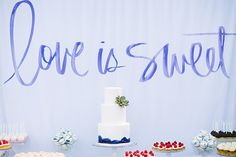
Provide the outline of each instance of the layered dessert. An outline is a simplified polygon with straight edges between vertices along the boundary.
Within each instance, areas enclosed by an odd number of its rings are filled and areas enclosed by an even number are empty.
[[[130,141],[130,124],[127,122],[126,117],[126,108],[129,102],[126,99],[122,94],[122,89],[119,87],[106,87],[104,90],[104,103],[101,104],[101,121],[98,125],[98,143],[113,144],[129,143]]]
[[[29,152],[25,153],[18,153],[13,156],[15,157],[64,157],[66,156],[62,153],[54,152]]]
[[[236,142],[224,142],[226,143],[221,143],[217,145],[217,152],[219,155],[230,156],[236,156]]]
[[[154,150],[166,152],[170,152],[181,151],[185,149],[185,147],[183,143],[182,142],[178,142],[176,141],[172,142],[168,141],[169,142],[164,142],[160,141],[162,142],[155,142],[152,147]]]
[[[236,139],[236,131],[235,130],[233,131],[214,131],[214,129],[211,133],[212,137],[213,135],[214,137],[220,139],[218,138],[229,139]]]
[[[10,143],[6,140],[2,139],[4,140],[0,140],[0,150],[7,150],[11,148],[11,147]]]
[[[137,150],[135,151],[127,151],[124,153],[124,157],[154,157],[155,156],[153,151],[144,150],[144,151]]]

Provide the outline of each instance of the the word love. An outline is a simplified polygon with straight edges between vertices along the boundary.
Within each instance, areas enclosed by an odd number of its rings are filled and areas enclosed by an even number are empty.
[[[12,60],[14,72],[5,82],[6,83],[14,77],[16,77],[20,84],[27,86],[33,85],[37,79],[40,72],[48,70],[52,64],[56,64],[56,71],[61,75],[65,74],[66,69],[69,65],[76,76],[83,77],[89,74],[89,70],[81,71],[77,64],[79,62],[80,56],[84,51],[86,43],[80,42],[75,42],[72,49],[67,48],[61,53],[61,43],[56,41],[54,49],[45,44],[39,46],[37,63],[35,69],[35,71],[31,80],[27,82],[23,79],[19,71],[27,56],[34,35],[35,19],[35,11],[32,3],[28,0],[24,0],[16,3],[12,11],[10,22],[10,40]],[[177,54],[170,54],[169,49],[169,42],[157,50],[152,57],[142,55],[138,55],[134,52],[140,47],[149,45],[146,43],[135,43],[127,46],[126,51],[127,57],[135,59],[141,59],[146,61],[144,67],[141,71],[140,81],[143,82],[147,81],[153,78],[158,71],[162,70],[164,75],[169,78],[173,76],[175,72],[181,74],[185,73],[186,66],[189,66],[196,75],[200,77],[207,77],[213,72],[221,71],[225,77],[229,77],[225,64],[224,55],[225,37],[229,35],[235,36],[236,33],[226,33],[224,27],[220,26],[218,32],[219,33],[208,33],[188,34],[191,35],[202,35],[206,36],[211,35],[218,38],[218,48],[210,47],[206,48],[206,52],[203,52],[202,42],[194,43],[189,47],[188,58],[184,53],[181,58],[182,59],[177,60]],[[18,52],[15,48],[15,39],[16,37],[14,33],[15,25],[15,16],[20,5],[25,4],[29,6],[31,13],[31,27],[27,44],[21,58],[20,59],[16,58],[16,53]],[[121,68],[125,68],[125,66],[120,64],[114,48],[111,48],[108,53],[104,53],[104,48],[98,48],[97,55],[97,68],[99,73],[103,75],[114,72]],[[203,73],[197,67],[200,59],[205,59],[205,67],[207,72]],[[162,59],[160,63],[157,62],[157,57]],[[102,45],[106,45],[104,41],[101,41]],[[162,65],[162,69],[158,68],[161,63]]]

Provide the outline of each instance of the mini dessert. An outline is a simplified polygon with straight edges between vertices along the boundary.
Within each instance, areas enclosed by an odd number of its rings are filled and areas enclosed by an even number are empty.
[[[220,138],[227,139],[236,139],[236,131],[235,130],[231,132],[229,131],[227,131],[223,132],[225,131],[220,131],[218,132],[213,130],[211,133],[211,135],[218,139]]]
[[[168,152],[172,152],[181,151],[185,149],[185,147],[183,143],[175,141],[173,142],[167,141],[169,142],[156,142],[154,143],[152,148],[155,150],[159,151]]]
[[[154,157],[154,155],[153,151],[144,150],[144,151],[137,150],[133,152],[131,151],[127,151],[124,153],[124,157]]]
[[[3,137],[3,139],[4,139],[11,143],[25,143],[28,137],[26,134],[20,134],[16,135],[12,134],[9,133],[9,134]]]
[[[193,138],[192,142],[193,146],[197,148],[198,150],[205,151],[209,151],[213,149],[213,147],[214,149],[216,145],[216,141],[215,138],[205,131],[201,131],[198,135]]]
[[[66,156],[62,153],[54,152],[29,152],[25,153],[18,153],[13,156],[15,157],[64,157]]]
[[[236,142],[224,142],[226,143],[221,143],[217,145],[217,152],[219,155],[230,156],[236,156]]]
[[[28,137],[29,136],[25,135],[21,134],[23,135],[13,136],[9,137],[9,142],[14,143],[25,143]]]
[[[0,140],[0,150],[7,150],[11,148],[11,146],[8,141],[3,139],[4,140]]]

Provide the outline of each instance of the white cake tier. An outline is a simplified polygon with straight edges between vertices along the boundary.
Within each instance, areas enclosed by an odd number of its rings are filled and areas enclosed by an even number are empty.
[[[118,87],[106,87],[104,90],[104,104],[109,104],[107,105],[111,104],[110,105],[114,104],[117,96],[121,96],[122,94],[122,88]]]
[[[99,123],[98,126],[98,135],[102,137],[103,138],[108,138],[112,140],[120,140],[125,137],[128,138],[130,138],[130,124],[128,123],[109,124],[107,123]]]
[[[122,123],[126,122],[126,107],[121,107],[117,104],[102,104],[101,107],[101,122],[104,123]]]

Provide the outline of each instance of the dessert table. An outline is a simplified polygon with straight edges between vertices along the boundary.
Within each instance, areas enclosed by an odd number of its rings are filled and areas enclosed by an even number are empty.
[[[180,156],[176,155],[176,157],[203,157],[200,155],[178,155]],[[224,157],[219,155],[215,154],[217,155],[213,155],[203,156],[206,157]],[[164,155],[158,155],[160,154],[154,156],[157,157],[167,157],[163,154]],[[98,157],[112,157],[110,156],[95,156]],[[123,155],[119,155],[119,157],[123,157]],[[83,156],[86,157],[90,157],[88,156]]]

